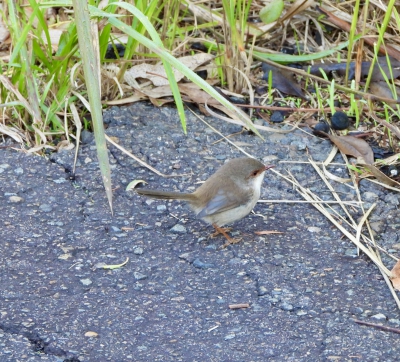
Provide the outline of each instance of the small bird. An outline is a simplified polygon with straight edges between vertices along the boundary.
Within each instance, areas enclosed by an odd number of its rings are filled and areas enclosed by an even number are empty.
[[[199,218],[213,225],[216,231],[213,235],[223,234],[229,240],[223,247],[240,241],[231,238],[227,233],[228,229],[222,228],[223,225],[229,224],[244,217],[249,214],[259,199],[261,186],[265,171],[275,166],[272,165],[265,165],[256,159],[248,157],[244,157],[230,160],[221,167],[196,190],[192,193],[185,193],[173,192],[145,189],[136,189],[136,192],[141,195],[157,199],[165,199],[182,200],[186,201]]]

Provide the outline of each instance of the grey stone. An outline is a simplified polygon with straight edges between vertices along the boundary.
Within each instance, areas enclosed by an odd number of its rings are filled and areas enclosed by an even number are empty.
[[[179,234],[183,234],[187,233],[187,231],[186,227],[180,224],[177,224],[173,226],[170,230],[171,232]]]
[[[134,272],[133,275],[134,273],[134,278],[137,280],[142,280],[147,279],[147,275],[144,274],[139,272]]]
[[[200,260],[201,259],[198,259],[198,258],[193,261],[193,266],[197,267],[195,268],[203,269],[212,268],[214,265],[210,263],[205,263]]]
[[[51,205],[45,204],[43,204],[39,206],[39,209],[44,212],[51,212],[53,209]]]

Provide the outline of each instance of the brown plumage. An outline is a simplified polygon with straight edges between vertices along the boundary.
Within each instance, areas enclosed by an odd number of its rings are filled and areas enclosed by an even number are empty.
[[[260,196],[260,190],[265,171],[274,166],[270,165],[266,166],[258,160],[247,157],[230,160],[226,163],[201,185],[197,190],[192,193],[183,193],[144,189],[136,189],[136,192],[141,195],[158,199],[173,199],[186,201],[194,211],[198,217],[214,226],[218,232],[223,233],[232,243],[232,240],[224,231],[221,226],[231,223],[244,217],[250,213]]]

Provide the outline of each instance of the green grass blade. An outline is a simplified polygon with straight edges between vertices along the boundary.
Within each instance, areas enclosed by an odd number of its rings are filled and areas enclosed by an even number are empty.
[[[91,114],[93,122],[93,126],[99,163],[104,185],[111,210],[112,211],[111,173],[108,158],[107,148],[103,123],[101,97],[100,81],[99,76],[100,68],[99,70],[98,54],[95,53],[94,42],[98,39],[94,39],[91,30],[91,23],[89,13],[88,4],[86,0],[73,0],[74,13],[77,26],[76,28],[78,36],[79,46],[82,58],[84,74],[86,83]]]
[[[229,110],[235,113],[240,120],[256,134],[262,138],[262,137],[256,128],[255,128],[250,119],[245,113],[237,109],[234,105],[219,94],[214,88],[174,57],[161,45],[157,44],[141,34],[140,34],[129,26],[119,20],[114,16],[104,12],[94,7],[90,7],[93,16],[100,16],[107,17],[110,23],[128,35],[138,40],[142,44],[156,54],[162,59],[164,64],[172,65],[176,69],[218,101]],[[173,82],[176,82],[174,77]],[[125,4],[126,6],[130,4]]]

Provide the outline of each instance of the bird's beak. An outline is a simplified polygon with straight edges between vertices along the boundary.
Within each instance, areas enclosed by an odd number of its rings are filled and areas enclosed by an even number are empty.
[[[274,168],[276,166],[274,165],[265,165],[265,170],[267,170],[271,168]]]

